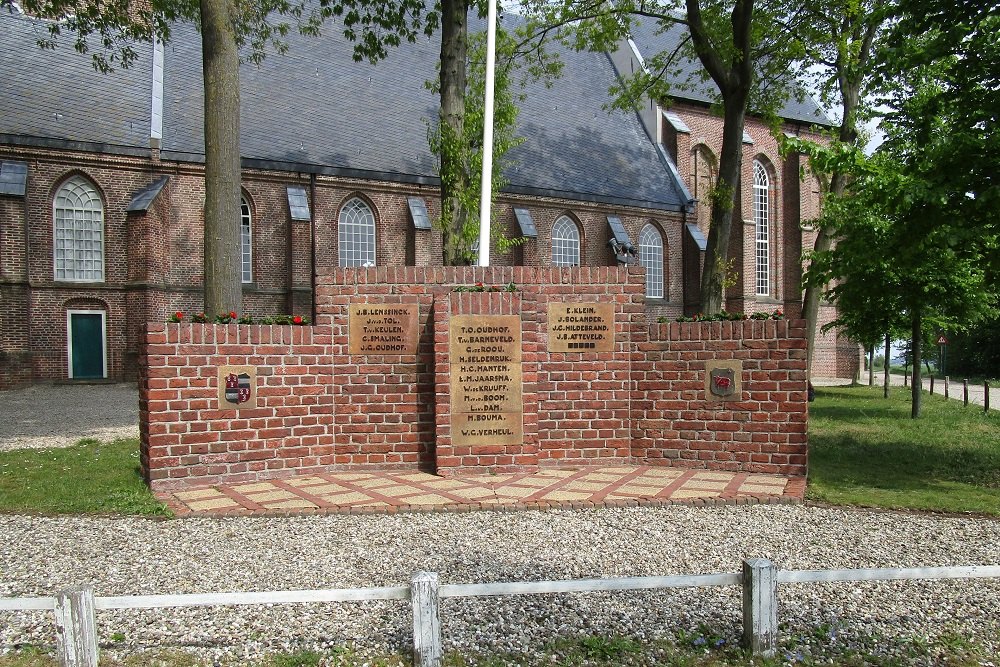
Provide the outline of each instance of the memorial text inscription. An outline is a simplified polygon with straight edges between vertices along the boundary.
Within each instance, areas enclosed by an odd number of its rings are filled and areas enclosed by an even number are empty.
[[[614,303],[549,303],[548,310],[548,351],[553,352],[609,352],[614,350]]]
[[[418,304],[359,304],[349,305],[349,354],[415,355],[418,347]]]
[[[523,440],[522,413],[521,323],[518,315],[488,316],[466,316],[452,316],[450,324],[450,372],[452,428],[452,438],[455,445],[520,444]]]

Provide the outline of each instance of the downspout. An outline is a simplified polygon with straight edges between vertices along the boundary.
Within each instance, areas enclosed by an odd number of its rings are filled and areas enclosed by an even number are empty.
[[[316,308],[317,297],[316,290],[317,286],[316,277],[316,218],[318,210],[316,203],[316,175],[313,171],[310,175],[310,246],[311,260],[310,264],[311,306],[311,320],[315,325],[317,314],[317,306]]]
[[[24,202],[24,240],[25,248],[24,252],[25,258],[24,279],[26,294],[26,311],[25,316],[27,340],[27,353],[30,372],[30,380],[36,380],[33,338],[33,306],[33,299],[31,279],[31,270],[32,264],[31,255],[29,211],[32,209],[29,205],[30,189],[26,183]],[[38,168],[37,161],[34,167]]]

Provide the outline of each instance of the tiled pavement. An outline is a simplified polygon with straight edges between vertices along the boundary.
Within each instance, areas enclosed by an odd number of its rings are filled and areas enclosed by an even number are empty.
[[[287,515],[329,513],[459,512],[463,511],[642,506],[689,504],[701,505],[800,502],[805,492],[805,479],[769,475],[643,466],[544,469],[536,473],[526,473],[444,478],[426,472],[335,472],[231,485],[217,485],[158,494],[177,515]]]

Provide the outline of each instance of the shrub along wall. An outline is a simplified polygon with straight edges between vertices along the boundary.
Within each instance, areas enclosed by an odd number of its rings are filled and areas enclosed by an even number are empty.
[[[799,321],[647,324],[644,308],[644,273],[636,268],[593,267],[550,269],[522,267],[382,267],[367,269],[340,269],[319,278],[315,327],[152,323],[147,328],[141,366],[140,397],[143,472],[155,489],[206,483],[245,481],[336,469],[423,469],[445,475],[536,470],[539,466],[626,463],[698,466],[740,471],[806,474],[806,397],[804,329]],[[559,317],[576,322],[567,307],[609,330],[588,338],[559,331]],[[516,291],[454,291],[481,283],[485,290],[513,285]]]

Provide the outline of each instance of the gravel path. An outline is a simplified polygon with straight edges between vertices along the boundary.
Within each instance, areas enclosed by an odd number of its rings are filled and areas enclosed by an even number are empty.
[[[69,385],[39,384],[16,390],[0,391],[0,451],[21,448],[39,448],[64,447],[74,444],[81,438],[92,438],[103,441],[111,441],[122,438],[138,437],[138,392],[134,382],[108,385]]]
[[[437,571],[443,583],[736,572],[745,557],[767,557],[784,569],[803,569],[1000,564],[1000,521],[803,506],[763,506],[685,507],[540,512],[280,518],[199,518],[165,521],[130,518],[63,518],[0,515],[0,596],[49,595],[64,587],[90,582],[103,595],[404,585],[415,570]],[[791,650],[819,656],[857,647],[873,653],[901,655],[915,638],[960,637],[1000,653],[1000,580],[970,580],[943,582],[886,582],[866,584],[783,585],[779,591],[782,638],[795,638]],[[99,612],[99,631],[105,651],[113,655],[166,646],[192,651],[207,659],[244,661],[277,650],[330,647],[353,641],[365,651],[405,652],[410,644],[408,603],[369,603]],[[740,593],[734,588],[648,592],[454,599],[443,602],[442,623],[446,647],[467,652],[529,652],[558,637],[598,633],[650,638],[696,630],[703,622],[734,643],[740,632]],[[47,613],[0,611],[0,652],[24,643],[51,645],[55,633]],[[934,664],[933,660],[912,658],[907,664]]]

